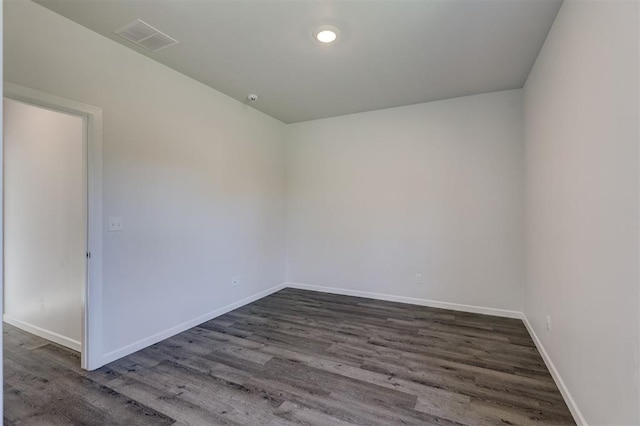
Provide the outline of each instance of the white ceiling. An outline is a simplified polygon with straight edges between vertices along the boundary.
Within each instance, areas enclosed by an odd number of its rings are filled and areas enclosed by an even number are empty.
[[[249,93],[256,93],[261,97],[252,106],[284,122],[288,123],[481,93],[518,88],[523,86],[561,4],[560,0],[206,0],[34,0],[40,4],[83,25],[243,102]],[[179,44],[154,53],[148,52],[113,34],[114,30],[136,19],[141,19],[178,40]],[[338,41],[332,45],[321,45],[312,38],[313,31],[323,23],[338,26],[340,33]]]

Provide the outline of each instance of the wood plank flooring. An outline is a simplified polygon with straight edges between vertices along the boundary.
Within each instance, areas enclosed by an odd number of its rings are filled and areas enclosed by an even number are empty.
[[[5,395],[4,425],[211,425],[226,424],[249,425],[337,425],[354,424],[377,425],[554,425],[575,424],[559,392],[523,324],[517,320],[292,289],[285,289],[92,372],[80,370],[79,354],[5,324],[4,341]]]

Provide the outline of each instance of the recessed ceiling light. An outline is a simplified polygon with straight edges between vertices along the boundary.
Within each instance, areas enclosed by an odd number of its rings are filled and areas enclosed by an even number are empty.
[[[324,43],[330,43],[334,42],[337,38],[338,34],[338,30],[335,26],[326,25],[318,28],[315,33],[315,37],[319,42]]]
[[[328,43],[333,42],[337,38],[337,34],[334,32],[330,30],[324,30],[319,32],[316,36],[317,40],[324,43]]]

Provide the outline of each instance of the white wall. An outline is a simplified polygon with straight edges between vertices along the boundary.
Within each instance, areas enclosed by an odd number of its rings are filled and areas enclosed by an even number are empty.
[[[24,326],[44,337],[60,337],[57,342],[78,350],[81,342],[82,296],[84,290],[86,238],[85,224],[86,204],[85,126],[82,118],[36,107],[9,99],[4,99],[4,154],[5,162],[4,189],[5,215],[4,246],[5,252],[4,313],[8,320],[19,326]]]
[[[3,69],[3,44],[3,24],[4,2],[0,2],[0,92],[3,92],[4,88]],[[0,243],[0,287],[4,288],[4,245]],[[2,149],[0,149],[0,188],[3,187],[4,162]],[[4,196],[0,201],[0,222],[3,222],[4,218]],[[0,383],[4,383],[3,377],[4,375],[2,362],[0,364]],[[0,360],[3,360],[3,339],[0,339]],[[0,142],[3,142],[3,123],[0,121]],[[3,417],[3,398],[0,398],[0,417]],[[4,298],[3,291],[0,291],[0,306],[4,306]],[[0,225],[0,241],[4,241],[4,233]],[[3,104],[0,102],[0,116],[3,116]],[[0,320],[0,333],[3,333],[3,324]]]
[[[284,200],[284,124],[31,2],[19,0],[5,2],[5,77],[7,81],[100,107],[104,110],[104,140],[103,217],[123,216],[125,231],[115,233],[104,230],[103,285],[103,352],[111,359],[138,348],[135,342],[147,344],[162,337],[162,332],[181,325],[228,305],[282,283],[285,277]],[[231,288],[231,277],[242,274],[242,285]]]
[[[287,192],[288,281],[298,283],[519,311],[522,305],[522,249],[523,157],[521,91],[514,90],[287,125]],[[417,286],[415,276],[423,274],[423,284]]]
[[[564,2],[525,87],[526,147],[526,258],[525,313],[588,424],[638,424],[640,403],[638,370],[639,316],[638,271],[638,117],[639,72],[638,61],[638,3],[629,1],[569,1]],[[552,317],[551,333],[546,332],[546,315]]]

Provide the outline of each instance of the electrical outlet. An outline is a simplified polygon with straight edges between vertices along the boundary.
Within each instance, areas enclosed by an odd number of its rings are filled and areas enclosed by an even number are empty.
[[[232,277],[232,286],[239,286],[241,282],[241,276],[240,275]]]
[[[422,284],[423,280],[422,282],[422,274],[416,274],[416,279],[415,277],[416,284]]]
[[[547,332],[551,333],[551,318],[548,314],[546,317],[546,326]]]
[[[123,222],[122,217],[109,217],[108,222],[108,230],[109,232],[113,232],[122,231],[123,229]]]

